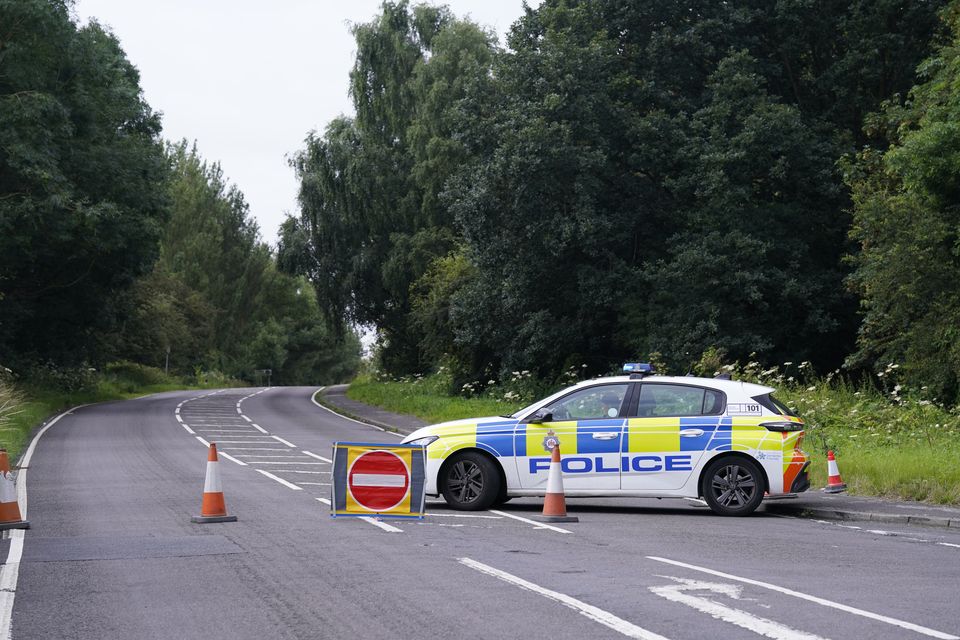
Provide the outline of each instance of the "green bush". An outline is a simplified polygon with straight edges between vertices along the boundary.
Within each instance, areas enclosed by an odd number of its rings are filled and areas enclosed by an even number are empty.
[[[109,378],[121,383],[129,383],[136,387],[172,384],[176,383],[176,378],[166,374],[157,368],[127,361],[111,362],[103,369]]]

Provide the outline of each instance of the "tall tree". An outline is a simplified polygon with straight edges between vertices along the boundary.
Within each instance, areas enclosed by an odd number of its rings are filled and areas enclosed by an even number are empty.
[[[93,21],[79,30],[70,17],[70,3],[58,0],[0,0],[0,139],[0,353],[9,362],[42,358],[65,362],[99,359],[97,335],[115,326],[120,312],[113,300],[140,275],[148,271],[157,257],[159,234],[169,208],[166,189],[167,169],[160,138],[160,120],[143,99],[137,70],[127,60],[116,38]]]
[[[450,213],[439,199],[439,191],[466,151],[454,136],[452,109],[470,83],[487,74],[493,50],[492,37],[470,23],[455,20],[447,9],[420,5],[412,8],[405,2],[384,2],[380,16],[354,29],[358,55],[350,76],[356,119],[340,118],[331,123],[323,135],[311,135],[293,163],[301,183],[300,200],[303,220],[286,228],[290,235],[281,245],[307,247],[311,258],[301,261],[281,254],[281,264],[300,268],[312,277],[320,302],[329,316],[378,327],[383,359],[392,370],[409,371],[423,367],[421,336],[411,321],[410,288],[434,262],[457,246]]]
[[[901,366],[906,380],[915,387],[925,386],[940,400],[956,401],[960,395],[960,192],[960,5],[955,1],[943,15],[953,37],[919,68],[922,82],[914,87],[904,105],[894,99],[869,121],[866,129],[880,144],[865,148],[847,167],[847,180],[854,194],[854,223],[851,234],[861,247],[854,257],[855,271],[852,281],[862,296],[863,319],[856,352],[850,361],[882,370],[890,362]]]

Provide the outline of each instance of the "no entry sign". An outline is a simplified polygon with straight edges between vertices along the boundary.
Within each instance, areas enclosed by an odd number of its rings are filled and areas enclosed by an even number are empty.
[[[405,498],[410,486],[410,475],[407,466],[399,455],[389,451],[376,450],[364,452],[355,459],[348,473],[348,487],[351,495],[359,505],[373,511],[387,511],[397,506]]]
[[[352,443],[336,442],[333,449],[331,516],[367,516],[374,515],[388,517],[422,518],[424,513],[425,455],[421,446],[374,443]]]

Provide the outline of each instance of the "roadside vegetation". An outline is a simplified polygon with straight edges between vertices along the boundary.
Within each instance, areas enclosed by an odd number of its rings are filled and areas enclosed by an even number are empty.
[[[908,389],[900,383],[899,366],[890,363],[877,379],[855,383],[836,372],[815,375],[809,362],[791,362],[765,369],[753,360],[745,365],[722,363],[722,355],[710,350],[692,370],[698,375],[712,376],[718,373],[729,373],[735,378],[777,388],[776,396],[798,413],[808,426],[804,448],[811,456],[811,480],[814,490],[826,484],[826,451],[831,448],[837,456],[839,469],[850,493],[960,506],[960,468],[954,462],[960,458],[960,412],[927,395],[925,389]],[[526,371],[513,372],[503,380],[477,380],[451,390],[452,376],[443,370],[431,375],[394,378],[381,373],[367,373],[357,378],[348,389],[348,397],[396,412],[410,414],[432,423],[470,417],[509,414],[534,400],[581,378],[574,366],[551,385],[536,380]]]
[[[90,368],[58,368],[48,365],[30,371],[29,382],[17,383],[9,370],[0,369],[0,448],[5,448],[12,461],[16,460],[28,443],[32,430],[46,420],[67,409],[80,405],[115,400],[126,400],[154,393],[188,389],[207,389],[246,386],[246,382],[228,377],[219,372],[198,370],[188,376],[170,375],[159,369],[129,362],[120,361],[107,364],[102,371]]]

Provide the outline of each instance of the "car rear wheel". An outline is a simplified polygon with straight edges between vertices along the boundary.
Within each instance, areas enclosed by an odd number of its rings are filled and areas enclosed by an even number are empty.
[[[441,474],[441,490],[446,502],[454,509],[474,511],[487,509],[500,497],[501,479],[494,462],[482,454],[470,450],[453,456],[445,466]]]
[[[747,458],[726,456],[717,459],[709,464],[704,474],[701,490],[704,499],[711,510],[720,515],[729,516],[745,516],[756,510],[763,498],[764,488],[763,475],[758,465]]]

